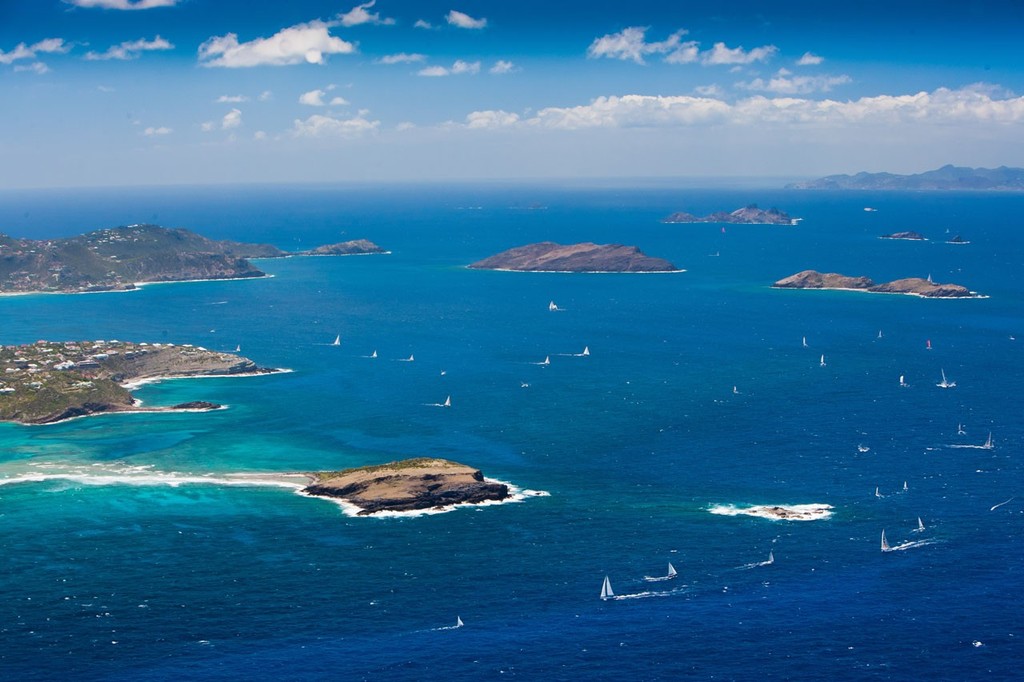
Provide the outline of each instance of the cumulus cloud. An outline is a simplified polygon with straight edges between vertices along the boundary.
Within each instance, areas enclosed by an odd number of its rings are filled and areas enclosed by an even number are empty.
[[[242,95],[220,95],[214,102],[221,103],[241,103],[249,101],[249,97]]]
[[[298,100],[300,104],[311,106],[324,106],[327,104],[323,99],[326,94],[325,90],[321,89],[315,89],[301,94]]]
[[[32,72],[41,75],[49,72],[50,70],[46,64],[42,62],[37,61],[27,64],[21,64],[14,66],[14,72]]]
[[[757,78],[748,82],[737,82],[735,87],[753,91],[762,91],[782,95],[805,94],[816,92],[829,92],[833,87],[850,83],[851,79],[848,75],[831,76],[827,75],[817,76],[791,76],[790,72],[783,69],[769,79]]]
[[[679,30],[669,36],[666,40],[657,42],[646,42],[646,27],[628,27],[617,33],[609,34],[595,39],[588,48],[587,53],[588,58],[610,58],[622,60],[630,60],[638,64],[645,64],[644,56],[655,54],[667,54],[665,61],[672,63],[688,63],[696,61],[699,43],[693,41],[683,42],[681,38],[689,32],[685,30]]]
[[[330,106],[346,106],[350,104],[349,101],[339,96],[334,96],[330,101]]]
[[[457,75],[468,74],[473,75],[479,73],[481,66],[481,62],[477,61],[473,62],[467,62],[463,60],[456,60],[451,67],[435,66],[427,67],[419,71],[417,75],[428,77],[442,77],[452,75]]]
[[[465,126],[474,128],[527,127],[568,130],[607,128],[678,127],[723,124],[742,125],[775,124],[844,127],[859,125],[945,125],[950,123],[996,125],[1024,124],[1024,97],[1004,96],[986,86],[976,85],[954,90],[946,88],[906,95],[882,95],[843,101],[829,99],[819,100],[803,98],[754,96],[731,103],[716,97],[634,95],[599,97],[588,104],[572,107],[548,107],[525,120],[505,111],[476,111],[467,116]]]
[[[239,127],[242,123],[242,113],[238,108],[234,108],[226,114],[222,119],[221,124],[221,129],[228,130]]]
[[[423,19],[419,19],[413,24],[414,28],[427,29],[427,30],[435,28],[431,23]]]
[[[338,20],[343,26],[348,27],[364,24],[393,25],[396,21],[392,18],[382,18],[378,12],[371,13],[367,11],[375,5],[376,0],[370,0],[370,1],[357,6],[346,13],[338,14]]]
[[[405,63],[415,63],[424,61],[426,59],[426,55],[415,53],[405,53],[401,53],[386,55],[375,60],[375,63],[387,65],[391,65]]]
[[[71,49],[70,45],[60,38],[48,38],[29,45],[23,42],[18,44],[14,49],[8,52],[0,51],[0,64],[9,65],[16,61],[23,60],[37,59],[39,54],[65,54]],[[18,70],[38,70],[37,66],[31,65],[25,69],[15,69]]]
[[[493,75],[502,75],[519,71],[519,69],[513,62],[505,60],[499,60],[490,68],[488,72]]]
[[[336,54],[349,54],[357,51],[354,44],[330,35],[328,23],[316,20],[282,29],[269,38],[259,38],[248,42],[240,43],[236,34],[230,33],[223,36],[211,37],[200,46],[198,52],[199,61],[203,66],[235,68],[268,65],[278,66],[304,63],[325,64],[325,55]]]
[[[216,124],[212,121],[208,121],[200,124],[200,129],[204,132],[212,132],[216,128]]]
[[[141,39],[133,41],[126,41],[108,48],[105,52],[99,53],[90,51],[83,57],[87,60],[130,60],[138,58],[142,52],[168,50],[173,49],[174,45],[158,35],[152,40]]]
[[[797,60],[796,64],[800,66],[815,65],[823,63],[824,59],[823,57],[816,55],[810,52],[806,52]]]
[[[353,138],[375,133],[380,126],[380,122],[368,120],[365,116],[365,112],[360,112],[358,116],[346,119],[342,119],[321,115],[313,115],[304,120],[294,119],[292,134],[297,137],[324,138]]]
[[[746,52],[742,47],[728,48],[725,43],[719,42],[714,44],[712,49],[702,54],[702,63],[706,65],[723,65],[750,64],[756,62],[764,62],[776,54],[778,50],[776,46],[770,45],[754,48]]]
[[[178,4],[181,0],[64,0],[64,1],[77,7],[88,8],[96,8],[120,10],[143,10],[164,7],[173,7]]]
[[[163,136],[171,134],[174,130],[168,127],[162,126],[160,127],[148,127],[144,129],[143,134],[146,136]]]
[[[445,16],[449,25],[464,29],[482,29],[486,27],[487,23],[487,18],[482,18],[478,19],[474,18],[469,15],[459,11],[452,10]]]

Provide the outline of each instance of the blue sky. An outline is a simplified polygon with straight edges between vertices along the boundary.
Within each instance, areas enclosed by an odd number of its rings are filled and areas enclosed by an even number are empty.
[[[362,4],[319,0],[0,0],[0,185],[12,187],[194,183],[630,177],[808,176],[862,170],[916,172],[940,165],[1024,165],[1024,75],[1019,44],[1024,33],[1024,2],[713,2],[591,2],[379,0]]]

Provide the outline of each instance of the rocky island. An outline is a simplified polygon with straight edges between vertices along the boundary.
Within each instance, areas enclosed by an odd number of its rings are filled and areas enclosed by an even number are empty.
[[[193,401],[170,407],[141,407],[128,389],[132,384],[163,378],[210,376],[237,376],[272,373],[280,370],[259,367],[252,361],[234,354],[217,352],[190,345],[154,344],[99,340],[95,341],[65,342],[39,341],[30,345],[0,347],[0,420],[25,424],[46,424],[91,414],[132,411],[207,410],[218,409],[220,405],[203,401]]]
[[[313,482],[301,491],[307,495],[340,499],[360,508],[359,515],[369,515],[383,511],[411,511],[444,508],[452,505],[504,500],[510,496],[509,488],[506,484],[486,480],[480,470],[448,460],[432,458],[415,458],[379,465],[355,468],[334,472],[320,472],[312,474]]]
[[[796,225],[799,219],[794,219],[786,213],[775,208],[771,208],[766,210],[758,208],[757,204],[752,204],[731,212],[719,211],[700,217],[684,212],[673,213],[662,220],[663,223],[711,223],[744,224],[789,225]]]
[[[904,175],[889,173],[873,173],[861,172],[854,175],[840,174],[788,185],[786,189],[843,190],[988,190],[1019,191],[1024,190],[1024,169],[1002,166],[994,169],[947,166],[917,174]]]
[[[906,278],[878,284],[866,277],[854,277],[833,273],[822,273],[812,270],[805,270],[775,282],[772,286],[776,288],[801,289],[821,289],[854,290],[872,293],[894,293],[912,295],[929,298],[977,298],[981,296],[958,284],[936,284],[929,279],[917,278]]]
[[[902,240],[923,241],[927,239],[919,233],[912,231],[903,231],[885,235],[881,235],[879,239]]]
[[[469,268],[476,269],[539,272],[579,272],[602,273],[657,272],[680,272],[678,268],[667,260],[646,256],[635,246],[627,246],[615,244],[605,245],[586,243],[563,245],[551,242],[542,242],[514,248],[471,264]]]
[[[363,239],[359,239],[321,246],[307,251],[300,252],[299,255],[314,256],[334,256],[384,254],[388,252],[371,241]]]
[[[297,253],[286,252],[272,245],[212,240],[184,229],[170,229],[150,224],[137,224],[95,231],[71,238],[48,240],[19,239],[0,234],[0,293],[74,293],[133,290],[138,283],[255,278],[266,276],[248,260],[254,258],[278,258],[293,255],[347,255],[355,253],[382,253],[380,247],[364,239]]]

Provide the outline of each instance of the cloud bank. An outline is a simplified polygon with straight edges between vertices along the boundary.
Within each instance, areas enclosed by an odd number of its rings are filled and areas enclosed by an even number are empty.
[[[201,64],[208,67],[243,68],[247,67],[292,65],[301,63],[325,64],[325,55],[336,54],[349,54],[357,51],[354,44],[330,35],[328,23],[317,20],[283,29],[268,38],[260,38],[240,44],[237,34],[232,33],[208,39],[198,48],[198,57]]]

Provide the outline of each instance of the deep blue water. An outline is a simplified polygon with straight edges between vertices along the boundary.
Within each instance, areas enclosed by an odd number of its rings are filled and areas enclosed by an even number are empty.
[[[0,193],[0,232],[40,239],[141,220],[294,249],[364,236],[393,251],[389,256],[258,261],[274,277],[262,280],[150,286],[128,294],[0,297],[0,343],[107,338],[186,343],[241,351],[260,364],[294,369],[284,376],[164,382],[137,391],[151,405],[206,398],[231,408],[210,414],[111,415],[44,427],[0,426],[0,556],[0,677],[7,679],[440,679],[942,679],[1015,679],[1024,660],[1024,495],[1021,463],[1024,323],[1022,196],[1009,194],[855,193],[515,185],[195,188]],[[171,477],[331,469],[433,454],[479,466],[486,474],[551,496],[405,519],[350,518],[332,503],[304,498],[284,488],[167,483]],[[687,270],[667,275],[583,275],[477,272],[463,265],[509,247],[544,240],[632,243]],[[990,298],[949,302],[849,292],[773,291],[771,281],[805,268],[888,279],[916,275],[965,284]],[[805,219],[796,227],[664,225],[658,219],[673,211],[708,212],[752,203],[780,207]],[[831,503],[832,519],[800,523],[710,514],[713,505]],[[597,592],[606,573],[619,594],[680,587],[669,597],[601,602]],[[933,543],[892,554],[878,551],[883,527],[893,542],[925,538]],[[932,238],[924,243],[882,241],[878,234],[915,229]],[[640,577],[661,574],[670,560],[681,574],[673,583],[646,585]],[[941,369],[958,384],[952,391],[935,388]],[[967,246],[945,245],[946,229],[971,241]],[[946,447],[982,443],[991,430],[994,450]],[[742,570],[772,552],[775,564]],[[450,394],[452,410],[426,407]],[[54,479],[10,483],[40,473]],[[920,515],[928,530],[911,533]]]

